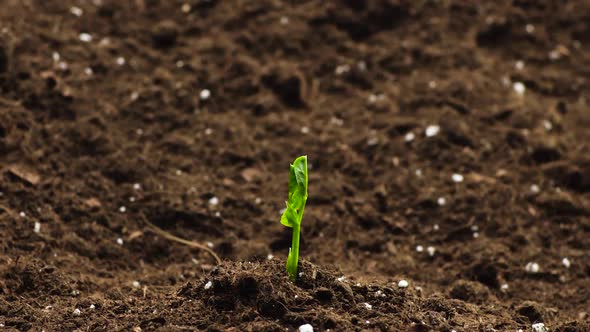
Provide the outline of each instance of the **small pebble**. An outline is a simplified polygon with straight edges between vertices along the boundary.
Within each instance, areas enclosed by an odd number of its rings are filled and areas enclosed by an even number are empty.
[[[91,76],[93,75],[93,71],[92,68],[88,67],[87,66],[84,70],[84,72],[87,76]]]
[[[446,199],[443,197],[439,197],[437,200],[438,205],[440,206],[444,206],[446,203]]]
[[[205,131],[205,135],[211,135],[213,132],[214,131],[210,128],[206,128]]]
[[[513,89],[519,96],[523,96],[526,90],[526,86],[521,82],[514,82],[513,85]]]
[[[548,131],[552,130],[553,126],[553,125],[550,121],[546,120],[544,120],[543,123],[544,128]]]
[[[367,65],[365,61],[359,61],[357,64],[357,68],[361,71],[366,71],[367,69]]]
[[[301,133],[306,134],[308,134],[310,131],[308,127],[306,126],[305,126],[301,128]]]
[[[515,67],[517,70],[521,70],[524,69],[524,62],[520,60],[515,63]]]
[[[181,7],[181,11],[184,13],[189,13],[191,10],[192,9],[190,4],[186,3],[184,3]]]
[[[367,140],[367,145],[369,146],[373,146],[377,145],[379,141],[377,137],[372,137]]]
[[[23,218],[27,217],[26,216],[26,213],[24,211],[20,211],[22,212],[19,212],[19,216]]]
[[[206,247],[213,248],[214,246],[214,245],[211,241],[207,241],[204,243],[208,246]]]
[[[131,202],[135,202],[136,198],[132,196],[130,197],[129,198],[130,203]]]
[[[260,197],[256,197],[254,202],[256,203],[254,204],[260,204],[262,203],[262,199]]]
[[[560,52],[557,50],[553,50],[548,53],[548,58],[553,61],[557,60],[562,57],[561,56]]]
[[[549,330],[545,327],[544,323],[534,323],[536,324],[532,324],[532,328],[533,332],[546,332]]]
[[[133,189],[136,190],[141,190],[141,185],[138,183],[134,183],[133,185]]]
[[[473,232],[472,236],[474,237],[472,238],[478,238],[479,237],[479,233],[477,232]]]
[[[418,245],[415,250],[418,252],[420,252],[420,253],[424,251],[424,247],[422,245]]]
[[[121,213],[125,213],[126,211],[126,207],[125,206],[121,206],[119,209],[119,210]]]
[[[404,136],[404,140],[407,142],[410,142],[414,140],[416,136],[413,132],[409,132]]]
[[[567,257],[562,259],[562,264],[565,266],[563,267],[570,268],[571,264],[571,262]]]
[[[440,126],[436,125],[430,125],[426,128],[425,133],[425,135],[428,137],[432,137],[436,135],[440,132]]]
[[[83,10],[81,8],[74,6],[73,5],[70,9],[70,13],[78,17],[82,16],[83,14]]]
[[[81,311],[77,308],[73,311],[73,315],[75,316],[79,316],[81,315]]]
[[[133,287],[136,288],[140,288],[140,286],[141,286],[139,281],[133,281],[132,284]]]
[[[424,174],[423,173],[421,169],[417,169],[415,171],[415,175],[418,177],[420,177]]]
[[[272,260],[274,257],[274,255],[270,254],[267,255],[267,260]]]
[[[452,175],[452,178],[453,182],[458,183],[463,182],[464,178],[463,175],[456,173]]]
[[[111,40],[107,37],[102,38],[99,42],[99,45],[105,47],[110,45],[111,44]]]
[[[59,53],[57,52],[53,52],[52,54],[52,58],[54,62],[59,62],[61,58]]]
[[[428,246],[427,249],[426,249],[429,255],[429,256],[433,257],[436,251],[436,249],[432,246]]]
[[[118,243],[116,244],[123,245],[124,243],[124,242],[122,238],[117,238],[116,242]]]
[[[209,281],[204,285],[204,289],[206,290],[210,289],[213,285],[211,281]]]
[[[401,288],[407,288],[409,285],[408,281],[404,280],[400,280],[398,283],[398,287]]]
[[[526,32],[530,34],[534,33],[535,29],[534,25],[530,24],[526,24],[525,29]]]
[[[89,307],[89,309],[94,310],[96,308],[94,304],[91,304]]]
[[[373,104],[381,100],[385,99],[385,95],[381,94],[370,94],[368,98],[368,102],[369,104]]]
[[[342,126],[344,122],[343,120],[337,117],[332,117],[330,121],[330,123],[338,126]]]
[[[215,206],[219,204],[219,199],[215,196],[214,196],[210,198],[208,202],[211,205]]]
[[[116,62],[117,65],[121,66],[125,65],[126,61],[127,60],[123,57],[117,57]]]
[[[433,226],[433,230],[436,231],[438,231],[440,228],[439,224],[434,224]]]
[[[87,33],[80,33],[79,36],[79,40],[83,42],[91,42],[93,38],[92,35],[91,35]]]
[[[435,81],[430,81],[428,84],[429,88],[434,89],[437,87],[437,82]]]
[[[39,222],[35,222],[34,227],[34,232],[36,233],[40,233],[41,228],[41,224]]]
[[[203,100],[208,100],[210,98],[211,94],[210,90],[206,89],[202,89],[200,93],[200,99]]]
[[[338,277],[337,280],[337,281],[342,282],[346,281],[345,280],[345,276],[340,276],[342,277]]]
[[[530,191],[535,194],[540,192],[540,187],[538,185],[534,184],[533,183],[530,187]]]
[[[373,309],[372,308],[372,305],[368,303],[364,303],[365,308],[369,310]]]
[[[501,285],[501,290],[507,290],[509,287],[509,285],[505,283]]]
[[[350,71],[350,66],[347,64],[343,64],[345,65],[340,65],[335,68],[335,74],[338,75],[342,75]]]
[[[282,16],[280,19],[280,24],[285,25],[289,24],[289,18],[285,16]]]
[[[573,39],[572,44],[575,49],[577,49],[581,48],[582,45],[580,41],[576,40],[574,40]]]
[[[537,273],[540,271],[540,267],[538,263],[534,262],[530,262],[526,264],[525,269],[528,273],[536,274]]]
[[[313,332],[314,330],[311,324],[305,324],[300,326],[299,325],[298,332]]]

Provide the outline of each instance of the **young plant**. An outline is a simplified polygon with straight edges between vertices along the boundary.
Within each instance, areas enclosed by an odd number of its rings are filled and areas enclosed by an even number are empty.
[[[287,272],[291,280],[296,281],[298,269],[299,248],[301,223],[308,195],[308,181],[307,156],[300,156],[290,165],[289,188],[289,194],[286,203],[286,208],[282,215],[280,220],[283,225],[293,229],[292,236],[292,245],[289,251],[286,267]]]

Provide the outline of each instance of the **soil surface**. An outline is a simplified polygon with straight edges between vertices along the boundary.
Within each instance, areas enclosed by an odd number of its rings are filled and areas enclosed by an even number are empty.
[[[329,1],[0,0],[0,331],[293,331],[308,323],[317,331],[531,331],[536,322],[551,331],[590,331],[590,1],[509,1],[411,0]],[[283,269],[292,234],[278,221],[287,195],[289,161],[307,153],[310,166],[310,195],[302,228],[300,279],[292,284]],[[167,239],[148,224],[211,249],[222,259],[220,265],[208,251]],[[409,287],[397,286],[403,278]]]

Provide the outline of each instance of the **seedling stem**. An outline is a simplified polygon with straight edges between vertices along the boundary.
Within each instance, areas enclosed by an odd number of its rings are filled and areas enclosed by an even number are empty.
[[[281,217],[281,223],[286,226],[292,228],[292,242],[287,261],[286,268],[289,276],[292,281],[297,280],[298,270],[299,248],[301,224],[308,195],[307,189],[308,185],[307,156],[301,156],[295,160],[290,167],[289,188],[289,195],[286,204],[286,208]]]

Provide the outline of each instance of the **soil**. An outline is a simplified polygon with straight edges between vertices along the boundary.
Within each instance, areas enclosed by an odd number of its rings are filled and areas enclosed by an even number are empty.
[[[553,331],[590,331],[590,18],[590,1],[422,1],[388,0],[352,1],[82,0],[78,1],[4,0],[0,2],[0,262],[0,331],[293,331],[303,324],[311,324],[315,331],[530,331],[536,322]],[[309,155],[310,195],[303,221],[299,280],[290,282],[283,267],[292,236],[278,221],[287,195],[288,163],[301,154]],[[148,222],[171,234],[207,246],[223,259],[219,265],[209,252],[173,241],[155,232]],[[409,286],[397,287],[402,278]]]

